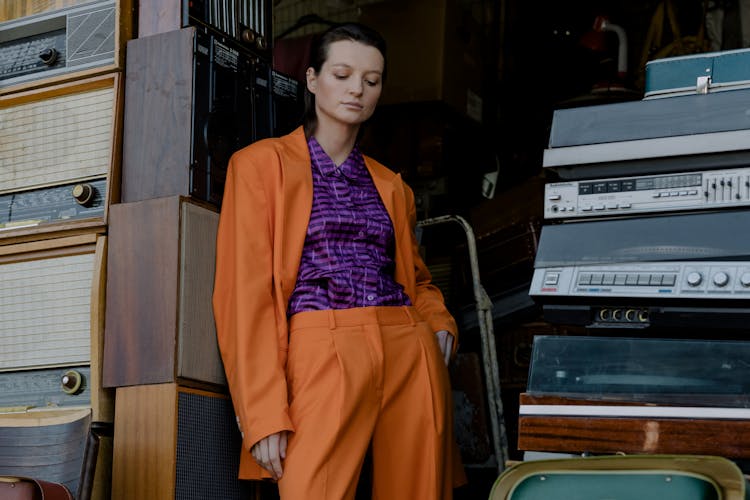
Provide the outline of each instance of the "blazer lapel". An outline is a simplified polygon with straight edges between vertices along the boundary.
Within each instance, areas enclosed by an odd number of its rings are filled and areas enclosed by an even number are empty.
[[[296,279],[312,208],[313,187],[310,157],[303,131],[301,127],[284,137],[284,148],[281,152],[283,196],[281,203],[280,220],[277,221],[277,229],[281,228],[281,241],[275,242],[282,250],[276,253],[282,256],[282,262],[278,263],[282,279],[282,287],[285,303],[293,290],[296,283]]]

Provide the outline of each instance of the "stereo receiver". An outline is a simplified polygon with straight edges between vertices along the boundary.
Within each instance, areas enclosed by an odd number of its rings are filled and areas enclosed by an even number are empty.
[[[646,176],[606,178],[592,180],[552,183],[545,185],[544,219],[562,219],[639,214],[702,209],[720,209],[750,205],[750,168],[740,168]]]

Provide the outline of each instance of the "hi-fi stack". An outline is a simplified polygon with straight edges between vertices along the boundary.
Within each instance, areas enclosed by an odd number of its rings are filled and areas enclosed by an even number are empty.
[[[110,440],[103,438],[114,419],[114,392],[102,387],[102,370],[108,219],[110,205],[119,202],[124,46],[132,34],[132,0],[21,0],[0,4],[0,235],[0,342],[4,347],[0,360],[0,384],[3,388],[0,406],[0,474],[23,475],[63,483],[80,498],[109,498]],[[38,446],[45,446],[49,456],[39,462]]]
[[[648,327],[734,329],[750,320],[750,309],[743,305],[750,296],[750,240],[744,230],[750,220],[750,122],[746,111],[750,90],[723,87],[719,90],[650,98],[641,101],[555,111],[549,146],[544,155],[544,166],[558,173],[561,181],[545,185],[544,213],[547,224],[542,230],[530,294],[543,305],[548,319],[594,327],[644,328]],[[725,58],[747,57],[747,52],[706,54],[697,81]],[[652,81],[660,81],[661,72],[674,71],[679,60],[649,62]]]
[[[750,232],[750,131],[748,78],[737,78],[747,67],[748,49],[651,61],[647,67],[647,98],[639,101],[555,111],[544,166],[560,177],[559,181],[545,185],[544,216],[530,294],[542,307],[549,322],[584,326],[592,336],[535,338],[527,392],[521,395],[519,426],[520,450],[594,454],[635,453],[718,455],[741,460],[748,460],[746,388],[741,387],[750,315]]]

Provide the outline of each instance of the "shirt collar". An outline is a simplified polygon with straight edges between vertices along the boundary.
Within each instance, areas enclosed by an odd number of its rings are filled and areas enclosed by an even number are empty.
[[[308,146],[313,167],[318,169],[321,174],[325,176],[342,176],[352,183],[359,184],[367,182],[369,175],[365,165],[363,156],[356,144],[344,162],[337,168],[333,161],[325,152],[317,141],[313,135],[308,140]]]

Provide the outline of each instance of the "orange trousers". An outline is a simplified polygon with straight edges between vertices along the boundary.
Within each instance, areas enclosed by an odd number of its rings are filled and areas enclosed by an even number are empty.
[[[300,312],[291,318],[287,373],[291,418],[296,430],[290,436],[279,489],[282,500],[334,500],[354,498],[360,471],[368,448],[372,446],[373,500],[414,500],[451,499],[453,490],[452,411],[448,374],[435,335],[413,307],[369,307],[334,311]]]

